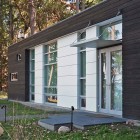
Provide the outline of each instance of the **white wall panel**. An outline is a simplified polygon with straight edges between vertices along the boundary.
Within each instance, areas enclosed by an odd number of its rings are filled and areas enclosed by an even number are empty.
[[[86,32],[86,39],[89,39],[97,37],[97,27],[95,26],[92,27],[87,29]]]
[[[68,66],[58,67],[58,76],[68,76],[72,75],[73,76],[77,74],[77,65],[70,65],[72,66]]]
[[[86,75],[86,86],[90,85],[91,87],[91,85],[96,86],[97,85],[97,81],[96,74],[91,74],[93,75]]]
[[[71,108],[71,106],[74,106],[75,109],[77,109],[77,97],[72,97],[68,96],[70,97],[66,96],[59,96],[58,94],[58,105],[57,103],[58,106]]]
[[[77,97],[77,86],[73,85],[74,86],[58,86],[58,88],[59,96],[63,96],[72,97]]]
[[[96,74],[97,70],[96,69],[96,64],[97,66],[96,62],[91,62],[93,63],[87,63],[86,66],[87,68],[86,73],[87,75]]]
[[[90,98],[86,98],[86,110],[91,111],[97,112],[97,98],[92,98],[91,96]]]
[[[65,85],[63,86],[68,85],[76,85],[77,87],[77,76],[64,76],[62,77],[58,77],[58,87],[60,85],[62,86]]]
[[[77,64],[77,54],[73,55],[63,57],[59,58],[58,59],[58,67],[61,66],[73,65]],[[58,51],[58,53],[59,53],[59,52]]]
[[[69,56],[70,55],[77,54],[77,47],[70,47],[70,45],[60,48],[59,49],[58,58],[61,57]]]
[[[68,44],[68,46],[71,45],[74,41],[75,43],[75,41],[77,38],[77,34],[75,33],[71,34],[70,34],[61,38],[59,38],[57,42],[58,48],[63,47],[67,46],[65,47],[67,47]]]
[[[90,98],[88,97],[95,98],[96,98],[96,95],[97,87],[92,85],[93,86],[86,86],[86,97],[87,97]]]
[[[43,95],[39,93],[40,94],[36,93],[35,96],[35,103],[43,103],[44,102],[43,97]]]
[[[86,50],[87,57],[86,61],[87,63],[90,62],[96,62],[97,60],[96,61],[97,57],[97,53],[96,49],[92,49],[92,51],[90,48],[90,51],[88,47]]]
[[[68,107],[75,106],[73,107],[77,108],[77,72],[78,57],[77,52],[77,48],[75,47],[70,47],[70,46],[77,38],[77,34],[75,33],[76,34],[71,34],[67,36],[65,36],[59,39],[58,40],[57,44],[58,44],[58,80],[57,84],[58,86],[58,95],[57,93],[58,99],[58,104],[56,105],[64,107]]]
[[[43,103],[43,64],[44,66],[43,57],[43,46],[41,45],[36,47],[35,48],[35,102],[38,103]]]

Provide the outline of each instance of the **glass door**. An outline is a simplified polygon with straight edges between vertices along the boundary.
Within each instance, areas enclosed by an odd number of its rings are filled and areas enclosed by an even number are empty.
[[[122,113],[122,55],[121,46],[117,46],[117,47],[108,48],[100,50],[99,53],[100,57],[99,61],[100,67],[99,66],[100,72],[100,90],[99,88],[100,94],[99,102],[100,104],[100,112],[102,112],[112,114],[121,115]]]

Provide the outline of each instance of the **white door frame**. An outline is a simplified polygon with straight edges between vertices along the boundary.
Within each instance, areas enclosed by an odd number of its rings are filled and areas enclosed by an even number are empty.
[[[111,73],[110,75],[111,71],[111,67],[110,69],[111,64],[110,53],[113,51],[122,50],[122,45],[118,45],[120,46],[116,46],[108,48],[100,49],[99,52],[99,112],[110,114],[119,115],[123,116],[122,115],[122,111],[111,110],[110,107],[111,109]],[[102,101],[101,96],[101,89],[102,91],[101,82],[101,55],[102,53],[106,53],[106,77],[107,81],[106,86],[106,107],[105,109],[101,108],[101,104],[102,106],[101,101]]]

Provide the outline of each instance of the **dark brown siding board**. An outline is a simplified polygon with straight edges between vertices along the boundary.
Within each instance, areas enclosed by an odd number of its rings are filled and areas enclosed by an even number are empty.
[[[132,119],[140,119],[140,8],[140,4],[139,2],[135,0],[133,5],[127,6],[129,7],[124,8],[123,13],[123,46],[122,50],[123,54],[123,117],[129,118]]]

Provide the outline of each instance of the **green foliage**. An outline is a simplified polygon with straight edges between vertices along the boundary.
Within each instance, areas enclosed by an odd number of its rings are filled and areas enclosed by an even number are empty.
[[[9,122],[5,124],[3,122],[1,125],[4,129],[5,130],[4,135],[2,135],[0,139],[2,140],[9,139],[31,140],[139,140],[140,138],[140,128],[123,124],[106,125],[94,126],[89,129],[85,130],[78,130],[76,129],[72,132],[68,133],[64,133],[58,134],[57,132],[53,132],[45,129],[37,125],[37,119],[28,120],[26,119],[22,119],[24,120],[20,120],[13,122]]]

